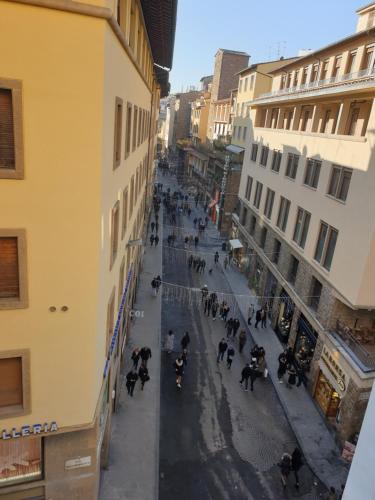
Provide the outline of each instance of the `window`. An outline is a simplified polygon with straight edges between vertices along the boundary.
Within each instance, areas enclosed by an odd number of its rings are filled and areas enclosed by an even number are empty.
[[[242,226],[245,226],[246,224],[248,211],[246,207],[244,206],[242,207],[241,222]]]
[[[350,111],[347,128],[346,134],[352,136],[356,135],[357,129],[357,127],[359,116],[360,107],[352,107]]]
[[[278,264],[281,250],[281,242],[277,239],[275,237],[274,241],[273,254],[272,252],[271,259],[274,264]]]
[[[322,221],[320,227],[317,244],[315,252],[314,259],[322,265],[325,269],[330,270],[334,253],[335,248],[338,235],[338,231],[334,228],[330,226],[326,223]]]
[[[311,308],[317,312],[318,308],[322,291],[322,285],[320,281],[319,281],[314,277],[312,278],[311,289],[311,294],[309,303]]]
[[[114,331],[114,325],[115,303],[115,288],[113,288],[108,304],[107,309],[107,319],[106,338],[105,351],[107,355],[108,351],[108,350],[110,346]]]
[[[122,115],[123,103],[122,98],[116,97],[115,108],[115,117],[114,140],[114,161],[113,168],[119,167],[121,160],[121,149],[122,127]]]
[[[322,66],[320,78],[320,80],[325,80],[327,78],[328,72],[329,60],[325,60],[324,62],[323,60]]]
[[[252,216],[249,230],[251,235],[253,235],[255,231],[256,225],[256,217],[254,216]]]
[[[0,484],[4,487],[34,480],[42,479],[43,468],[42,467],[42,438],[38,437],[28,437],[19,439],[2,439],[0,442]],[[30,434],[30,427],[25,426],[24,431],[26,433],[26,427]],[[10,498],[14,498],[12,494],[4,494]],[[42,498],[37,496],[32,495],[33,498]],[[31,495],[31,490],[28,490]]]
[[[129,218],[131,218],[133,213],[134,203],[134,195],[135,197],[134,188],[134,174],[131,179],[130,188],[130,199],[129,214]]]
[[[126,128],[125,153],[125,159],[129,156],[131,148],[131,133],[132,113],[132,106],[129,102],[127,105]]]
[[[247,127],[244,127],[243,130],[243,135],[242,140],[244,141],[246,140],[247,132]]]
[[[260,164],[263,166],[266,166],[267,164],[269,149],[267,146],[263,146],[261,152]]]
[[[17,179],[23,179],[23,150],[22,127],[22,105],[21,82],[14,80],[0,79],[0,178]]]
[[[295,179],[297,174],[298,165],[299,159],[299,155],[290,153],[288,153],[286,171],[285,175],[291,179]]]
[[[132,150],[134,151],[136,147],[137,143],[137,130],[138,114],[138,110],[137,106],[134,106],[133,125],[133,133]]]
[[[245,193],[245,199],[249,201],[250,201],[251,191],[252,190],[253,178],[249,176],[247,177],[247,181]]]
[[[308,72],[308,67],[305,67],[302,72],[302,76],[301,85],[302,85],[306,84]]]
[[[124,236],[126,231],[128,219],[128,187],[126,187],[123,191],[123,203],[122,222],[122,239]]]
[[[311,217],[311,214],[298,206],[297,217],[293,236],[293,240],[303,249],[305,245]]]
[[[269,219],[271,219],[274,201],[275,193],[276,192],[268,188],[267,189],[266,199],[265,203],[264,212],[265,216]]]
[[[135,46],[135,39],[136,19],[136,11],[135,0],[131,0],[130,14],[130,18],[129,27],[130,25],[129,42],[130,47],[134,52]]]
[[[116,258],[118,249],[119,233],[119,203],[118,200],[112,210],[111,219],[111,252],[110,267],[111,269]]]
[[[29,383],[30,375],[30,367],[29,352],[26,350],[21,350],[17,351],[5,351],[0,353],[0,417],[13,416],[25,414],[30,411],[30,387]],[[0,470],[1,475],[1,467]]]
[[[248,84],[248,78],[245,78],[244,81],[244,92],[248,91],[247,90]]]
[[[290,201],[285,198],[281,196],[277,221],[277,226],[280,230],[284,232],[286,229],[288,218],[290,207]]]
[[[313,188],[316,189],[318,185],[319,178],[322,161],[309,158],[308,157],[306,164],[305,175],[304,180],[304,184]]]
[[[279,108],[273,108],[271,112],[271,119],[270,128],[276,128],[277,126],[278,119],[279,113]]]
[[[26,247],[25,230],[2,230],[0,232],[0,309],[4,309],[23,308],[27,307],[26,265]]]
[[[275,150],[274,149],[273,154],[272,161],[271,170],[277,173],[279,172],[281,163],[282,155],[281,151]]]
[[[289,110],[285,112],[284,116],[285,128],[286,130],[290,130],[294,113],[294,111],[293,110]]]
[[[311,120],[311,111],[312,111],[310,107],[302,106],[300,122],[300,130],[303,131],[309,131],[309,127]]]
[[[346,68],[346,74],[351,74],[353,70],[356,57],[357,53],[357,51],[351,51],[349,55]]]
[[[344,167],[333,165],[327,194],[337,199],[342,201],[346,201],[350,183],[352,174],[352,170]]]
[[[239,87],[238,92],[241,93],[242,91],[243,80],[241,78],[239,82]]]
[[[242,126],[238,126],[237,140],[238,139],[240,139],[242,128]]]
[[[317,63],[315,64],[313,64],[311,73],[310,82],[315,82],[317,80],[318,76],[319,64]]]
[[[233,138],[236,138],[237,128],[237,126],[233,126]]]
[[[258,150],[258,145],[257,143],[253,143],[252,145],[251,156],[251,160],[255,162],[256,162],[257,158]]]
[[[335,57],[335,59],[332,72],[332,77],[334,78],[337,76],[341,66],[342,57],[343,56],[339,55]]]
[[[290,263],[288,277],[288,281],[293,285],[295,284],[297,276],[299,264],[299,260],[292,255],[290,258]]]
[[[254,85],[254,77],[256,76],[252,75],[251,74],[250,81],[250,90],[252,90]]]
[[[119,279],[118,298],[118,309],[120,308],[122,295],[124,287],[125,273],[125,256],[124,256],[121,263],[120,268],[119,275]]]
[[[267,235],[267,228],[265,227],[263,227],[261,231],[260,240],[260,247],[262,248],[266,247],[265,246]]]
[[[257,181],[255,193],[254,197],[254,201],[253,203],[256,208],[259,209],[261,199],[263,184],[258,181]]]
[[[142,142],[142,131],[143,115],[143,111],[140,107],[139,111],[138,128],[138,139],[137,146],[139,147]]]
[[[327,132],[329,121],[331,117],[332,112],[331,109],[327,109],[326,111],[325,109],[324,117],[321,124],[320,133],[327,133]]]
[[[293,80],[293,86],[296,87],[298,85],[299,71],[300,70],[295,70]]]

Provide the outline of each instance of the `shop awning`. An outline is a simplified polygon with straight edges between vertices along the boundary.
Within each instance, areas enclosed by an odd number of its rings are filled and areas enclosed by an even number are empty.
[[[212,200],[209,205],[209,208],[211,208],[218,202],[216,200]]]
[[[245,150],[242,147],[231,144],[227,146],[226,145],[226,150],[230,152],[235,154],[239,154],[243,152]]]
[[[234,240],[229,240],[229,243],[231,247],[233,250],[241,248],[243,248],[243,246],[239,239],[232,239]]]

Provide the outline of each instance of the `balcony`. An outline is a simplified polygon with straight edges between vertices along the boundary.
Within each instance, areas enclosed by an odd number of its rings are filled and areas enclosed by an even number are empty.
[[[333,93],[346,92],[354,90],[359,90],[364,88],[373,87],[375,82],[375,67],[371,67],[360,71],[337,76],[322,80],[318,80],[292,87],[272,91],[267,93],[262,94],[257,98],[250,102],[253,104],[261,104],[269,102],[273,99],[285,101],[297,98],[309,97]]]
[[[337,319],[336,324],[336,328],[331,332],[335,338],[349,354],[353,358],[354,358],[361,367],[364,372],[375,371],[375,330],[365,326],[350,327],[341,320]]]

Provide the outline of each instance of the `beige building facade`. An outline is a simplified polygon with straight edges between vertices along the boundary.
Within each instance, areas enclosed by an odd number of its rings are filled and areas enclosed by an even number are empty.
[[[250,126],[240,187],[241,210],[239,216],[233,215],[234,231],[242,240],[246,250],[242,265],[249,278],[249,284],[262,297],[276,332],[282,342],[291,346],[306,383],[322,412],[342,440],[354,440],[360,428],[375,374],[375,229],[372,214],[375,209],[372,191],[375,181],[375,169],[373,131],[375,126],[374,85],[375,3],[359,11],[358,31],[353,35],[271,71],[273,84],[269,91],[250,100]]]
[[[0,437],[0,496],[9,499],[30,498],[62,500],[73,498],[92,500],[97,498],[101,466],[106,466],[112,413],[116,409],[119,391],[119,376],[142,250],[129,242],[142,238],[152,191],[157,117],[160,93],[168,91],[164,74],[155,76],[153,64],[170,67],[172,60],[175,11],[165,12],[161,20],[149,6],[134,0],[86,2],[35,2],[0,1],[0,19],[6,19],[1,28],[0,39],[9,48],[2,56],[0,80],[0,320],[2,335],[0,346],[0,417],[3,430]],[[158,24],[171,27],[167,34],[160,30]],[[164,50],[159,44],[161,32],[163,36]]]

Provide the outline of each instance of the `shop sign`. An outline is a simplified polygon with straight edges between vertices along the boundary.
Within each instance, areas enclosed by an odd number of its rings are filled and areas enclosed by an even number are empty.
[[[26,437],[32,435],[43,434],[51,432],[55,432],[59,429],[56,422],[49,423],[29,425],[23,425],[18,431],[15,427],[10,431],[2,430],[0,437],[1,439],[5,440],[13,438]]]
[[[81,468],[87,467],[91,466],[91,456],[87,456],[85,457],[79,457],[65,461],[65,469],[67,470]]]
[[[321,353],[321,358],[324,362],[330,373],[336,381],[339,388],[342,392],[345,392],[348,383],[347,376],[338,363],[335,358],[327,347],[323,345],[322,355]]]

